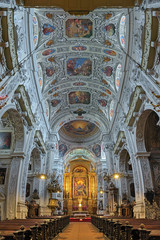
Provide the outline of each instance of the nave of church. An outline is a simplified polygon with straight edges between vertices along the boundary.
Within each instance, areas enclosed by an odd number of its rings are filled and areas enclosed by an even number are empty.
[[[0,231],[3,239],[35,240],[68,239],[76,239],[149,240],[160,239],[160,60],[160,5],[159,0],[67,0],[0,0],[0,7]]]

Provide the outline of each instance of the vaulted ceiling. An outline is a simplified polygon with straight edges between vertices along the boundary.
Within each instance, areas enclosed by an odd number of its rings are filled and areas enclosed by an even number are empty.
[[[46,106],[46,111],[51,127],[54,132],[58,132],[61,139],[70,142],[82,142],[95,140],[98,141],[104,133],[109,133],[111,125],[118,100],[122,90],[126,53],[128,46],[129,19],[127,9],[104,9],[106,8],[97,9],[87,15],[73,16],[61,9],[56,9],[35,9],[33,19],[33,34],[35,50],[37,61],[37,67],[39,82],[42,93]]]

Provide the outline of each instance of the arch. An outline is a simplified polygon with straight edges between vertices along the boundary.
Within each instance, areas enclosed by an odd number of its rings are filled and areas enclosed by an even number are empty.
[[[78,147],[80,148],[73,148],[66,152],[66,153],[64,158],[66,163],[73,160],[80,159],[80,158],[86,160],[88,160],[94,162],[96,161],[96,157],[91,151],[86,148]]]
[[[13,142],[14,148],[13,146],[15,152],[23,152],[24,148],[24,129],[23,122],[21,118],[21,117],[17,111],[18,110],[12,109],[14,108],[10,108],[6,110],[8,111],[3,112],[3,115],[1,116],[2,124],[3,125],[1,129],[9,129],[13,128],[13,133],[12,135],[14,143]]]
[[[144,137],[145,131],[145,127],[147,119],[149,115],[152,111],[153,110],[148,110],[150,109],[146,110],[141,114],[141,116],[139,118],[138,123],[137,121],[136,136],[136,140],[137,148],[138,152],[146,152],[145,139],[145,135]]]

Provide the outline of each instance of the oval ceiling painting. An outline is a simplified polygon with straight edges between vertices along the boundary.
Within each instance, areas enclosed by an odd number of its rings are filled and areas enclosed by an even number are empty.
[[[69,103],[72,104],[90,104],[90,93],[88,92],[78,91],[74,91],[76,92],[70,92],[69,95]]]
[[[67,60],[67,74],[70,76],[79,76],[77,75],[86,76],[90,76],[92,72],[92,61],[90,59],[86,58],[71,58]]]
[[[90,38],[92,36],[93,32],[93,24],[91,20],[89,19],[81,19],[75,18],[77,19],[68,19],[66,22],[66,33],[67,37],[72,38]]]
[[[85,86],[87,84],[83,82],[76,82],[72,84],[75,86]]]
[[[104,52],[105,53],[111,56],[116,56],[116,52],[112,50],[108,49],[105,49]]]
[[[91,121],[77,120],[73,120],[75,121],[71,121],[63,125],[63,127],[61,128],[64,134],[65,133],[67,135],[75,137],[79,137],[81,136],[85,137],[93,134],[96,132],[97,132],[98,128],[95,124],[90,122]]]
[[[52,54],[56,51],[53,49],[48,49],[42,52],[43,57],[44,56],[47,56]]]

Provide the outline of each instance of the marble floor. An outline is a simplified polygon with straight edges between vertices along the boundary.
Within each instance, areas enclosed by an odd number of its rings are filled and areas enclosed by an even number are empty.
[[[64,240],[62,239],[69,240],[97,240],[97,239],[101,240],[105,240],[102,233],[99,233],[97,229],[90,223],[86,222],[71,222],[63,232],[64,233],[60,233],[57,239],[60,240]]]

